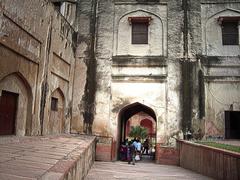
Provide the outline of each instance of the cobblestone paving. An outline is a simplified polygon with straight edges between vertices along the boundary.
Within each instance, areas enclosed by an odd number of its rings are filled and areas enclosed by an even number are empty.
[[[0,137],[0,180],[21,180],[46,179],[53,180],[62,178],[66,170],[70,168],[74,162],[76,158],[76,156],[80,156],[81,152],[85,150],[93,139],[93,137],[82,136],[66,135],[59,136],[33,137]]]
[[[137,162],[136,165],[130,165],[125,162],[95,162],[87,177],[86,176],[86,180],[131,180],[135,179],[140,180],[209,180],[212,179],[201,175],[182,168],[174,166],[160,165],[152,163]]]

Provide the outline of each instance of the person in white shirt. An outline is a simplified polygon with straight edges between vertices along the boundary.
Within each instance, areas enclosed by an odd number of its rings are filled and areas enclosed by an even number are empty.
[[[137,149],[137,141],[134,137],[133,144],[135,148],[136,151]]]
[[[137,150],[136,156],[136,160],[140,160],[141,155],[141,151],[142,145],[140,141],[138,140],[137,139],[136,148],[136,152]]]

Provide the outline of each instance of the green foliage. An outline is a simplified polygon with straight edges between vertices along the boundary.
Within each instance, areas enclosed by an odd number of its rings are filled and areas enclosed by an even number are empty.
[[[140,126],[133,126],[132,125],[131,130],[129,134],[130,137],[134,138],[145,139],[147,137],[148,133],[147,134],[147,129]]]
[[[215,142],[207,142],[197,141],[199,142],[195,142],[197,143],[213,147],[221,149],[223,149],[236,152],[240,153],[240,147],[238,146],[223,144]]]

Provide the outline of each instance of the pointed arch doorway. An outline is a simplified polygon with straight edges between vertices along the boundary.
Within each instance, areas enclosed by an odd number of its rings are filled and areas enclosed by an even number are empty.
[[[156,115],[153,109],[149,107],[138,102],[135,103],[131,104],[130,104],[126,106],[121,109],[118,115],[118,138],[117,149],[120,149],[120,146],[127,140],[125,139],[131,140],[131,137],[129,137],[129,133],[131,129],[132,126],[140,126],[146,128],[148,133],[147,137],[150,141],[150,147],[151,149],[155,148],[156,138],[156,125],[157,127],[156,119]],[[154,156],[150,158],[154,161]],[[119,151],[118,153],[118,160],[119,158]]]
[[[31,87],[28,82],[22,74],[18,72],[16,72],[7,75],[0,80],[0,135],[15,135],[20,136],[31,135],[32,127],[32,108],[33,98],[32,91]]]

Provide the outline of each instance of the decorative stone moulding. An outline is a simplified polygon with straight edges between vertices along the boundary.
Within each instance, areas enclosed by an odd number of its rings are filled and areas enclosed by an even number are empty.
[[[159,2],[159,0],[137,0],[138,3],[144,3],[155,2]]]
[[[132,22],[144,23],[148,23],[149,25],[151,20],[152,22],[152,17],[151,16],[147,16],[145,17],[128,17],[129,24],[130,24],[131,26]]]
[[[220,18],[219,16],[217,20],[219,25],[221,25],[223,21],[224,22],[238,22],[236,21],[240,22],[240,16],[220,16]]]

